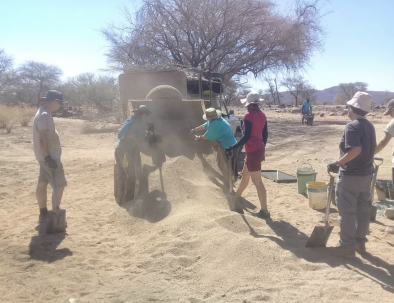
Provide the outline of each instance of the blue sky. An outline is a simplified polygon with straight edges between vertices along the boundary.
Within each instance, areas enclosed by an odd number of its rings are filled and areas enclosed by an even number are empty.
[[[0,0],[0,49],[4,49],[6,53],[13,56],[17,65],[27,60],[34,60],[59,66],[64,72],[65,77],[73,76],[85,72],[94,72],[106,67],[105,48],[107,44],[99,30],[107,24],[122,20],[120,10],[123,6],[134,7],[137,0]],[[330,0],[325,6],[325,11],[333,11],[322,19],[327,32],[323,52],[316,52],[311,59],[310,66],[303,75],[317,88],[322,89],[334,86],[341,82],[363,81],[369,83],[370,90],[394,90],[394,0]],[[257,80],[252,80],[251,84],[256,89],[265,87]],[[285,6],[291,0],[278,0],[279,5]]]

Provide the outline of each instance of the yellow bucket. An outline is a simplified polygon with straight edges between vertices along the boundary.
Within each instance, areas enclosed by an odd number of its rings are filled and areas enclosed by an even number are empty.
[[[312,209],[323,209],[326,207],[327,203],[327,189],[328,185],[326,183],[322,182],[308,182],[307,185],[307,191],[308,195],[309,205]]]

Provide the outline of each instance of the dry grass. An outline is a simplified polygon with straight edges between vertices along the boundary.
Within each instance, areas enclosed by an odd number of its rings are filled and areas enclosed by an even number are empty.
[[[16,107],[11,107],[4,105],[0,105],[0,128],[5,128],[8,134],[9,132],[10,134],[13,128],[20,120],[21,115],[20,108]]]
[[[22,107],[24,108],[20,108],[20,120],[21,126],[28,126],[29,123],[34,116],[37,110],[36,108],[26,107]]]
[[[87,105],[83,106],[83,114],[81,118],[82,120],[93,121],[97,120],[98,114],[97,109],[96,111],[93,107],[85,106]]]
[[[104,123],[84,122],[82,126],[81,133],[84,134],[89,134],[108,133],[117,133],[119,130],[119,125],[116,125]]]

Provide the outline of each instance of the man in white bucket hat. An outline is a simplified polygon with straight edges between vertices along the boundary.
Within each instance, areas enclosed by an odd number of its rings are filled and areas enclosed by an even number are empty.
[[[339,179],[336,186],[336,200],[339,212],[340,238],[339,245],[333,249],[333,253],[337,255],[354,255],[356,251],[361,254],[366,253],[365,243],[370,221],[370,188],[374,170],[373,162],[376,145],[376,138],[374,126],[365,117],[368,112],[370,112],[373,100],[371,96],[365,92],[357,92],[351,100],[347,102],[348,116],[352,121],[347,124],[340,144],[340,159],[337,161],[328,165],[328,171],[335,173],[339,173]]]
[[[223,149],[225,149],[230,146],[236,143],[236,140],[232,131],[230,124],[226,120],[222,118],[222,114],[221,111],[214,108],[207,108],[202,118],[207,121],[203,124],[191,130],[193,134],[197,133],[197,132],[205,130],[204,135],[197,136],[197,139],[214,141],[217,140],[221,145]]]
[[[217,156],[218,165],[224,174],[228,168],[226,160],[224,154],[224,150],[237,142],[235,138],[234,134],[230,125],[226,120],[222,118],[222,114],[221,111],[214,108],[207,108],[202,118],[207,121],[203,124],[191,130],[192,134],[195,134],[202,131],[206,132],[202,135],[197,135],[196,138],[198,140],[203,140],[218,141],[223,149],[223,153],[218,151]],[[231,163],[234,176],[237,177],[238,173],[236,163],[236,158],[237,154],[235,151],[231,159]]]

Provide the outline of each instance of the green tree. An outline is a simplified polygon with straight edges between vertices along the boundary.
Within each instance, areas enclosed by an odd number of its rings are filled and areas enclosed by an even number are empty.
[[[53,65],[47,65],[47,64],[34,61],[27,61],[18,68],[17,73],[18,81],[18,85],[25,88],[25,90],[30,90],[35,92],[38,108],[40,101],[40,97],[42,97],[45,92],[59,85],[61,81],[60,77],[64,74],[61,69]]]
[[[104,75],[96,75],[92,73],[84,73],[82,74],[67,80],[63,87],[64,93],[70,105],[79,106],[84,105],[95,106],[100,112],[107,112],[111,110],[114,102],[118,102],[119,98],[117,79],[113,77]]]

